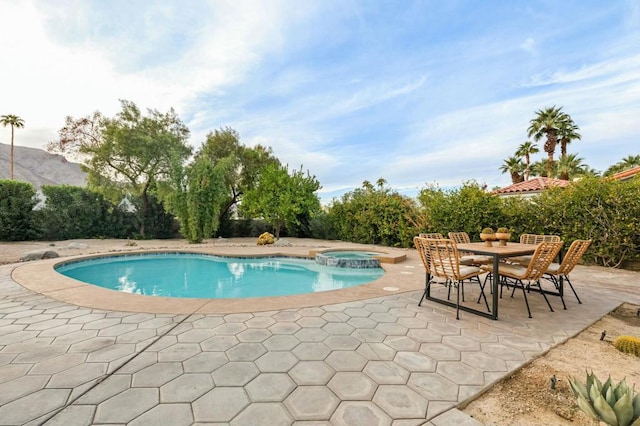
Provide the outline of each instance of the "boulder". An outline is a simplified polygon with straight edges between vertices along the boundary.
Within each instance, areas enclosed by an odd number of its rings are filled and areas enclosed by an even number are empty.
[[[59,257],[58,253],[52,250],[35,250],[28,252],[24,253],[20,260],[21,262],[36,260],[55,258]]]
[[[88,244],[82,243],[71,243],[66,247],[69,249],[84,249],[88,248]]]
[[[283,247],[289,247],[293,246],[291,242],[285,239],[280,239],[274,242],[274,246]]]

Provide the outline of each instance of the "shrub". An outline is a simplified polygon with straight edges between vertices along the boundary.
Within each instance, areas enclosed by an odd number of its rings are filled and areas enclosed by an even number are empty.
[[[37,202],[36,193],[32,184],[10,180],[0,180],[0,240],[7,241],[20,241],[32,239],[38,237],[37,223],[34,216],[33,209]]]

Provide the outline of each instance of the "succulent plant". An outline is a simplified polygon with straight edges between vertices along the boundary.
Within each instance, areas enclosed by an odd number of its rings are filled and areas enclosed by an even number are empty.
[[[602,421],[611,426],[640,426],[640,393],[634,396],[635,390],[628,387],[624,379],[614,386],[610,376],[604,384],[593,373],[587,373],[586,385],[581,383],[574,378],[569,377],[568,381],[572,391],[577,400],[578,407],[588,416],[598,421]]]
[[[490,227],[486,227],[480,232],[483,234],[494,234],[494,230]]]
[[[619,351],[635,355],[640,357],[640,338],[635,337],[631,336],[619,336],[614,340],[614,345]]]
[[[496,233],[510,233],[510,230],[509,229],[504,227],[501,227],[497,229]]]

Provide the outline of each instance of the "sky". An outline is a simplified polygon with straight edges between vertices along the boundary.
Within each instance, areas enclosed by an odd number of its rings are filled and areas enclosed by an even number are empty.
[[[142,109],[175,110],[191,131],[190,144],[197,149],[210,131],[228,126],[238,131],[243,145],[269,145],[277,157],[293,169],[306,168],[321,182],[320,196],[324,203],[369,181],[385,178],[389,186],[410,196],[426,186],[454,187],[472,179],[491,188],[510,184],[510,177],[498,169],[527,138],[527,129],[537,110],[561,105],[579,127],[582,138],[568,147],[594,169],[602,171],[627,156],[640,154],[640,3],[636,0],[510,0],[420,0],[283,0],[246,1],[162,0],[0,0],[0,115],[15,114],[25,120],[25,128],[16,130],[15,145],[42,148],[56,138],[66,116],[83,117],[96,111],[113,118],[120,110],[120,100],[130,100]],[[0,127],[0,143],[10,143],[10,129]],[[541,152],[532,161],[544,158]]]

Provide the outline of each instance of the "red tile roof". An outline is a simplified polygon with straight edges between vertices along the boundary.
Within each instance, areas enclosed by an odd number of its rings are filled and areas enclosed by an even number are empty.
[[[630,178],[636,175],[640,174],[640,166],[636,166],[638,167],[631,168],[615,174],[611,176],[613,180],[614,179],[621,180],[625,180]]]
[[[535,177],[528,180],[495,190],[494,193],[499,194],[506,194],[527,193],[538,192],[553,187],[566,187],[570,182],[568,181],[543,177]]]

